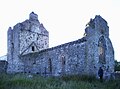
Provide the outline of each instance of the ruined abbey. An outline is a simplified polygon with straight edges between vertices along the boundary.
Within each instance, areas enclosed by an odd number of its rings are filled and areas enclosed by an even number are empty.
[[[111,41],[109,37],[109,28],[106,21],[99,15],[96,15],[94,19],[90,19],[89,23],[86,26],[84,36],[83,38],[67,43],[60,45],[55,47],[49,48],[49,33],[45,28],[42,23],[40,23],[38,19],[38,15],[33,12],[29,14],[29,19],[25,20],[24,22],[16,24],[13,28],[13,30],[10,26],[8,30],[8,34],[7,47],[8,45],[7,60],[8,63],[7,68],[7,73],[23,73],[34,74],[45,75],[54,76],[69,75],[73,75],[77,74],[82,75],[97,75],[99,67],[102,67],[104,71],[106,71],[110,74],[114,72],[114,50]]]

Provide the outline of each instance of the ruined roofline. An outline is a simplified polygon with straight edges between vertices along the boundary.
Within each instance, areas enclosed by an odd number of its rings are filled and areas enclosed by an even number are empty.
[[[0,61],[7,61],[7,55],[2,55],[4,56],[0,56]]]
[[[107,24],[108,24],[106,20],[101,16],[100,15],[96,15],[94,19],[94,20],[97,19],[101,20]]]
[[[98,24],[103,23],[107,25],[108,25],[107,21],[103,18],[101,17],[103,16],[97,15],[96,14],[94,18],[90,18],[90,20],[86,25],[86,27],[90,27],[94,28],[96,27],[92,25],[94,25],[100,23]]]
[[[7,63],[7,60],[0,60],[0,63],[5,62]]]
[[[38,26],[40,30],[41,30],[46,34],[48,35],[49,32],[47,31],[42,22],[41,24],[40,21],[38,19],[38,15],[36,13],[32,12],[29,14],[29,18],[21,22],[19,22],[12,27],[10,27],[12,31],[13,30],[23,30],[24,29],[25,30],[30,30],[31,29],[31,25],[33,25]],[[29,28],[30,29],[28,29],[28,28]]]
[[[38,15],[36,13],[32,12],[29,14],[29,20],[38,20]]]
[[[27,54],[23,55],[20,56],[24,56],[34,54],[38,54],[44,52],[53,50],[59,48],[67,46],[70,46],[75,44],[79,44],[83,43],[87,41],[85,37],[82,38],[71,42],[70,42],[63,44],[53,47],[46,49],[41,50],[41,51]]]
[[[50,48],[39,51],[41,52],[48,51],[52,50],[66,46],[69,46],[75,44],[80,44],[87,41],[85,37],[82,38],[71,42],[70,42],[63,44]]]
[[[35,24],[30,22],[32,21],[29,21],[28,19],[22,22],[20,22],[13,26],[13,30],[12,27],[9,27],[8,30],[9,34],[11,30],[12,31],[20,31],[21,29],[21,31],[25,30],[30,32],[39,34],[40,35],[47,36],[48,38],[49,34],[49,33],[44,26],[43,23],[39,23],[38,27],[39,25],[39,30],[41,30],[41,28],[43,32],[42,33],[36,32],[30,30],[31,28],[30,26],[29,29],[25,29],[26,25],[25,23],[33,24]]]

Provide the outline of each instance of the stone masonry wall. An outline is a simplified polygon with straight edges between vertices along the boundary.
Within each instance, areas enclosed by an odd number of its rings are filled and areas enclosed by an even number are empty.
[[[22,60],[22,61],[24,65],[22,66],[24,66],[23,71],[25,73],[36,73],[41,75],[45,75],[46,74],[55,76],[67,74],[84,74],[85,72],[85,68],[86,64],[84,60],[85,58],[85,45],[86,41],[85,38],[81,38],[83,39],[80,39],[76,41],[68,43],[55,47],[40,51],[39,53],[37,52],[38,53],[33,53],[26,55],[22,56],[20,60]]]
[[[23,64],[20,59],[19,59],[21,55],[24,55],[30,53],[39,52],[40,50],[47,49],[49,46],[49,35],[48,31],[44,28],[43,24],[39,22],[37,14],[36,15],[33,11],[31,14],[30,12],[29,19],[24,21],[24,22],[16,24],[13,28],[12,30],[11,26],[8,31],[8,42],[7,40],[8,47],[8,51],[7,55],[8,63],[9,63],[8,65],[7,72],[9,73],[20,72],[22,71],[22,67],[21,67]]]
[[[30,31],[29,31],[24,30],[20,32],[20,39],[19,37],[20,43],[20,54],[22,54],[22,55],[35,51],[33,52],[39,51],[45,49],[49,47],[48,40],[49,42],[48,37],[49,36],[41,34]],[[32,50],[32,47],[34,47],[34,50]]]
[[[0,73],[6,73],[7,71],[7,66],[8,64],[7,59],[7,55],[0,57]]]
[[[0,60],[0,73],[6,73],[8,62],[4,60]]]
[[[105,72],[110,73],[109,74],[114,72],[114,51],[111,41],[109,37],[109,28],[106,21],[100,16],[99,15],[97,16],[93,19],[90,20],[89,24],[90,25],[86,27],[85,32],[87,41],[86,45],[87,43],[86,51],[87,49],[86,53],[87,53],[86,57],[87,55],[86,59],[88,60],[87,69],[89,70],[86,70],[90,73],[92,71],[94,71],[95,72],[96,70],[96,76],[99,68],[100,67],[102,67],[104,71]],[[105,74],[107,73],[103,73]],[[107,75],[103,75],[105,76]]]
[[[49,35],[48,31],[44,28],[43,24],[38,21],[38,18],[37,13],[36,15],[33,11],[31,14],[30,12],[29,20],[27,20],[23,22],[19,25],[21,25],[21,27],[19,35],[19,41],[20,51],[19,49],[20,55],[22,55],[33,52],[37,52],[41,50],[46,49],[49,47]]]

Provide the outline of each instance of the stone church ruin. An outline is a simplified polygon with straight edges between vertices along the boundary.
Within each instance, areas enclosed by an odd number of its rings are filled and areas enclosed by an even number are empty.
[[[106,21],[99,15],[96,15],[94,19],[91,19],[89,23],[86,26],[84,36],[83,38],[67,43],[50,48],[49,47],[49,33],[45,28],[42,23],[40,23],[38,19],[38,15],[33,12],[29,14],[29,19],[25,20],[24,22],[16,24],[13,28],[12,30],[11,26],[8,30],[8,34],[7,47],[8,45],[7,60],[8,64],[7,69],[7,73],[25,73],[32,74],[47,75],[52,76],[73,75],[92,75],[96,76],[98,72],[99,67],[102,67],[104,71],[106,71],[110,74],[114,72],[114,50],[111,41],[109,37],[109,28]]]

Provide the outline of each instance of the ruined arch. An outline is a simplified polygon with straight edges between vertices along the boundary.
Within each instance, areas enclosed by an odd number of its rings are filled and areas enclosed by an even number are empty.
[[[105,59],[106,49],[106,44],[104,36],[102,36],[99,38],[98,45],[98,49],[99,59],[99,63],[104,64],[106,63],[106,57]]]

